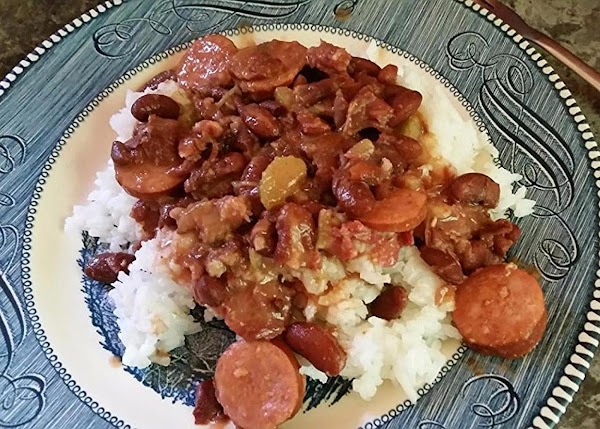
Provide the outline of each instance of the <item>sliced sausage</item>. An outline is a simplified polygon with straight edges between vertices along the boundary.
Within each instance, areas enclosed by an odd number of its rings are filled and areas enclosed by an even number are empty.
[[[193,412],[196,425],[207,425],[211,423],[225,418],[223,408],[217,401],[213,378],[200,382],[196,390],[195,406]]]
[[[231,78],[228,70],[229,60],[234,56],[237,51],[236,46],[226,37],[219,35],[207,35],[195,41],[181,61],[177,69],[178,78],[178,82],[186,88],[198,91],[202,91],[210,87],[219,86],[227,87],[231,85]]]
[[[249,284],[232,295],[225,303],[225,321],[228,327],[241,337],[247,340],[262,339],[272,339],[283,333],[291,320],[291,304],[294,291],[275,280],[262,284]]]
[[[90,260],[85,267],[84,271],[86,275],[92,279],[105,283],[112,283],[116,281],[118,276],[118,273],[122,271],[128,274],[128,266],[135,260],[135,256],[131,254],[120,252],[116,253],[105,253],[97,255]]]
[[[246,429],[274,429],[294,416],[300,408],[304,396],[305,379],[299,372],[299,364],[292,353],[284,349],[283,345],[265,341],[244,341],[232,344],[219,358],[216,369],[215,382],[217,398],[226,413],[237,426]]]
[[[375,230],[391,232],[405,232],[415,229],[425,219],[427,212],[427,197],[425,193],[408,189],[395,189],[388,198],[376,202],[372,210],[366,215],[358,218],[365,225]]]
[[[387,288],[372,302],[368,306],[370,313],[374,316],[386,320],[391,320],[399,318],[406,306],[408,301],[408,295],[406,290],[400,286],[391,286]]]
[[[287,86],[292,83],[295,77],[306,63],[306,48],[297,42],[287,42],[275,40],[242,49],[231,59],[229,69],[242,91],[259,94],[266,94],[272,92],[276,87]]]
[[[523,356],[531,351],[541,339],[545,329],[547,316],[542,289],[534,277],[514,264],[499,264],[480,269],[467,278],[457,289],[455,296],[455,309],[453,315],[453,321],[468,346],[479,352],[509,358],[515,358]]]
[[[469,204],[479,204],[487,208],[493,208],[497,206],[500,195],[500,188],[498,184],[486,175],[479,173],[467,173],[456,178],[449,186],[449,192],[452,198],[457,201]]]
[[[130,194],[141,199],[150,199],[159,197],[172,190],[184,181],[185,177],[176,171],[176,167],[180,165],[182,161],[178,154],[178,147],[179,139],[182,133],[180,124],[174,120],[161,118],[155,115],[151,115],[146,123],[139,124],[135,129],[133,137],[125,143],[115,142],[111,153],[115,166],[116,178],[119,184]]]
[[[321,326],[314,323],[306,322],[298,322],[289,326],[285,333],[284,337],[285,341],[294,352],[305,358],[318,369],[331,376],[337,375],[344,369],[346,362],[346,353],[333,334]]]

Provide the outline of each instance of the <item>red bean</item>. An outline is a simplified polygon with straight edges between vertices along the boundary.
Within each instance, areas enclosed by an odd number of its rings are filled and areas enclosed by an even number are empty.
[[[424,246],[420,249],[421,257],[432,269],[435,273],[445,281],[452,284],[460,284],[465,279],[460,262],[451,255],[441,250],[431,247]]]
[[[397,319],[401,315],[407,304],[408,300],[408,296],[406,291],[403,287],[397,286],[390,286],[383,291],[375,300],[368,305],[369,310],[372,315],[387,320]]]
[[[193,413],[196,425],[208,425],[213,422],[223,419],[225,417],[223,409],[217,400],[213,379],[208,379],[199,384],[196,390],[196,394],[195,405]]]
[[[146,94],[138,99],[132,106],[131,111],[132,115],[140,122],[147,122],[150,115],[155,115],[164,119],[178,119],[180,112],[180,107],[178,103],[171,98],[167,96],[159,94]]]
[[[277,119],[273,116],[269,110],[256,104],[252,104],[241,107],[240,111],[240,115],[245,124],[256,136],[267,139],[272,139],[277,138],[280,134],[280,127]]]
[[[228,295],[226,282],[222,279],[213,277],[206,274],[197,280],[193,286],[193,292],[194,300],[201,305],[206,305],[215,308],[220,306],[224,302]]]
[[[331,376],[337,375],[344,369],[346,362],[346,353],[332,333],[319,325],[308,322],[298,322],[289,326],[284,335],[285,340],[292,350],[305,358],[318,369]]]
[[[376,202],[373,194],[369,187],[365,182],[359,181],[354,181],[347,177],[341,174],[334,175],[333,188],[334,194],[341,209],[350,215],[356,217],[364,216],[371,212],[374,207]]]
[[[467,173],[456,178],[451,184],[449,188],[450,195],[457,201],[469,204],[479,204],[487,208],[492,208],[497,206],[500,194],[500,189],[499,185],[486,175],[478,173]]]
[[[128,273],[128,267],[135,259],[134,255],[126,253],[121,252],[117,253],[105,253],[97,255],[88,262],[84,270],[85,274],[92,279],[106,283],[112,283],[116,281],[118,276],[118,273],[122,271]]]

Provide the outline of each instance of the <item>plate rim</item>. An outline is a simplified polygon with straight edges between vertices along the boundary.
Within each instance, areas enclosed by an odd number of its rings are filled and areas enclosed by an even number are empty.
[[[599,347],[599,342],[592,334],[600,333],[600,315],[595,311],[600,308],[600,257],[596,255],[596,273],[585,321],[582,329],[578,334],[574,352],[562,371],[562,375],[552,389],[537,414],[531,421],[531,427],[538,429],[554,428],[563,416],[585,378]],[[535,46],[529,43],[521,34],[490,11],[471,0],[453,0],[499,29],[522,51],[526,54],[551,83],[554,91],[558,94],[576,127],[588,156],[588,166],[593,178],[600,178],[600,150],[585,115],[579,107],[573,95],[559,75]],[[10,87],[30,68],[37,64],[38,59],[65,38],[110,9],[121,6],[131,0],[107,0],[82,14],[46,38],[12,68],[0,82],[0,101],[9,94]],[[123,83],[130,72],[156,56],[166,53],[173,54],[176,47],[172,47],[152,56],[128,71],[95,96],[77,116],[65,131],[59,141],[52,150],[49,159],[54,158],[81,120],[85,119],[94,103],[98,104],[112,89],[114,85]],[[85,404],[110,423],[126,429],[131,427],[120,420],[110,419],[111,414],[94,401],[91,400]],[[34,189],[34,193],[38,192],[40,179],[45,179],[44,173],[48,174],[50,164],[47,159]],[[31,285],[26,286],[26,273],[21,269],[24,296],[31,295]],[[63,381],[67,382],[60,371],[60,362],[50,361],[50,355],[44,353]],[[600,202],[597,207],[596,226],[600,228]],[[32,238],[25,233],[23,245],[30,244]],[[596,180],[593,184],[600,194],[600,180]],[[27,307],[28,314],[35,332],[35,322]],[[95,410],[103,409],[108,418]],[[30,210],[35,207],[29,206],[27,210],[28,217],[31,216]],[[27,252],[24,247],[22,259],[26,259]],[[574,365],[582,367],[583,371],[579,369]]]

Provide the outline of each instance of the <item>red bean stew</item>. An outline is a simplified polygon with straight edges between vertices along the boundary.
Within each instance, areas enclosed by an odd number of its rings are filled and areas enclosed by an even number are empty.
[[[351,240],[362,240],[376,245],[377,264],[393,266],[401,246],[416,244],[424,260],[455,294],[454,323],[469,346],[483,353],[513,358],[525,355],[541,340],[546,324],[546,311],[540,286],[529,273],[503,261],[521,232],[510,220],[492,220],[487,210],[498,205],[500,188],[491,178],[475,172],[458,176],[448,166],[434,163],[431,147],[426,144],[427,122],[419,112],[422,94],[397,84],[397,66],[380,66],[326,42],[308,49],[297,42],[272,41],[240,49],[224,36],[210,35],[195,41],[176,69],[159,74],[144,86],[152,89],[166,79],[176,80],[194,103],[189,112],[167,95],[144,94],[130,110],[139,122],[130,141],[113,143],[111,155],[119,184],[138,200],[130,215],[142,225],[148,240],[160,230],[172,230],[185,237],[185,244],[171,256],[181,269],[176,280],[192,288],[196,303],[211,307],[243,341],[232,344],[219,360],[214,379],[199,383],[194,414],[199,425],[228,416],[243,429],[273,429],[298,413],[304,395],[305,379],[299,373],[295,352],[329,375],[338,375],[344,367],[347,356],[329,327],[305,320],[302,312],[309,294],[302,283],[275,279],[263,283],[241,280],[241,272],[248,269],[250,251],[268,258],[282,268],[320,270],[323,253],[347,261],[357,256]],[[387,288],[369,306],[370,314],[388,320],[400,317],[407,301],[407,292],[400,287]],[[91,261],[85,272],[91,277],[110,284],[134,257],[123,254],[104,254]]]

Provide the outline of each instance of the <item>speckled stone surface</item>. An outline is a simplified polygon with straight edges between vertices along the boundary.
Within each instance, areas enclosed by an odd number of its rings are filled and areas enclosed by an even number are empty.
[[[0,75],[3,76],[40,42],[65,24],[100,2],[96,0],[74,0],[66,1],[44,0],[0,0]],[[600,0],[506,0],[506,4],[510,5],[531,25],[548,34],[571,50],[595,68],[600,70]],[[574,402],[570,407],[558,426],[561,429],[600,429],[600,357],[597,356]],[[600,94],[570,71],[549,56],[548,62],[555,68],[574,95],[579,105],[585,114],[597,138],[600,138]]]

